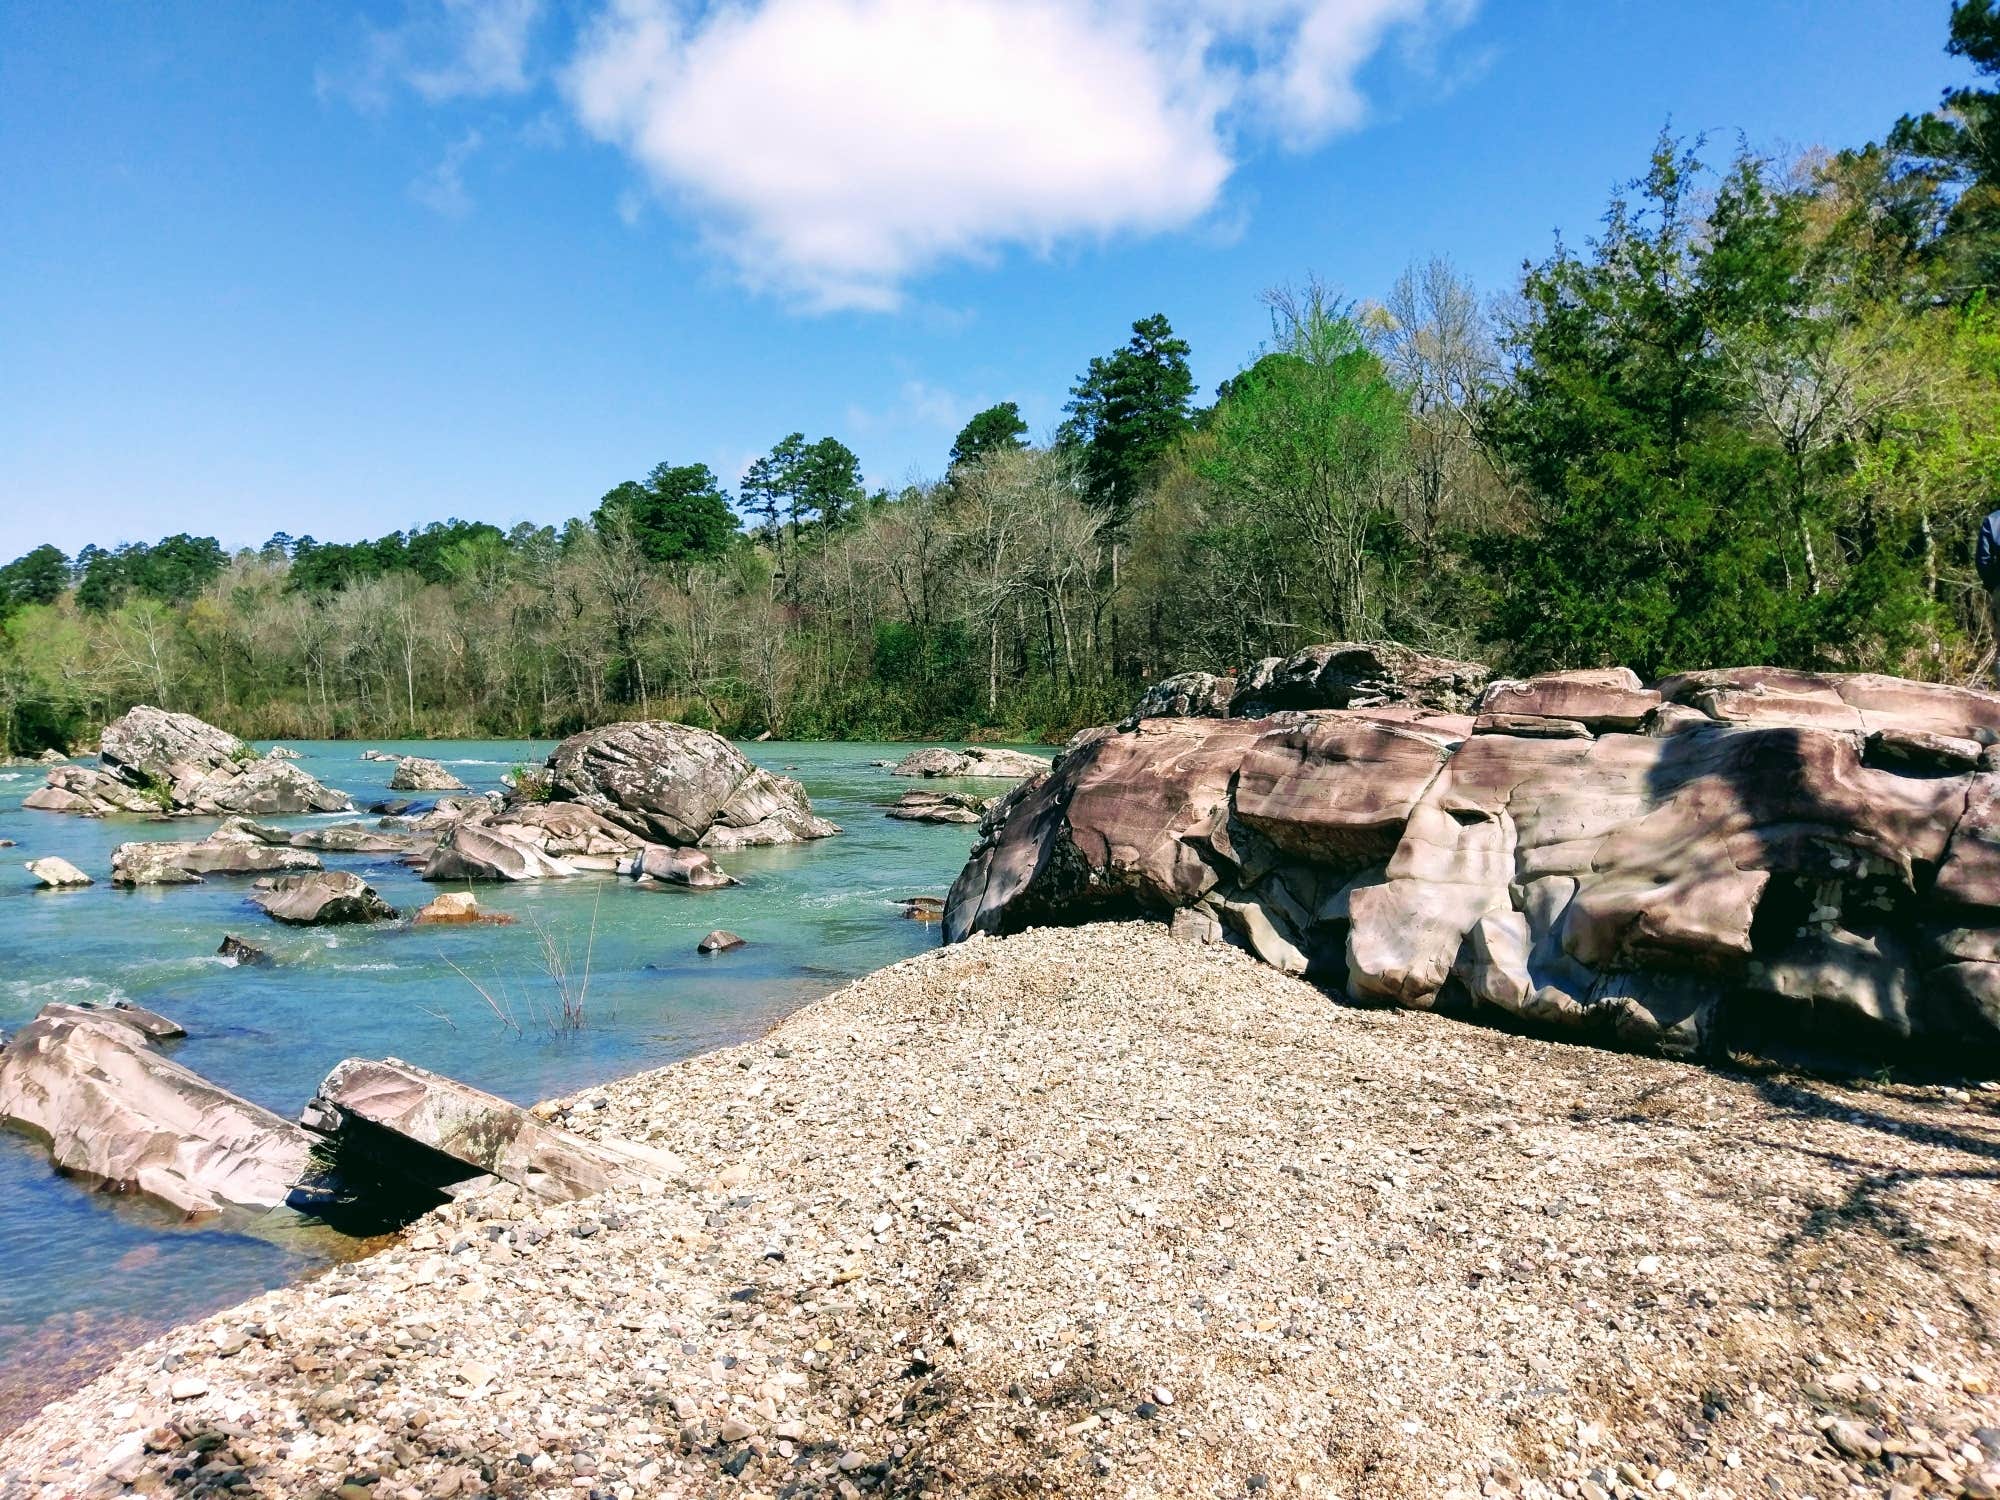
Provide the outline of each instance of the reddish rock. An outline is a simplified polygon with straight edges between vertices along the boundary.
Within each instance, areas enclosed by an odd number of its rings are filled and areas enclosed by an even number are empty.
[[[1796,1043],[1922,1041],[2000,1049],[2000,775],[1972,771],[2000,707],[1993,695],[1879,678],[1751,671],[1685,675],[1653,694],[1622,673],[1569,674],[1495,686],[1478,720],[1405,706],[1286,713],[1270,719],[1160,718],[1078,736],[1050,775],[1017,790],[987,815],[982,839],[947,900],[946,938],[1103,916],[1154,913],[1200,941],[1230,936],[1279,967],[1312,973],[1364,1000],[1488,1007],[1624,1043],[1674,1048],[1720,1045],[1750,1020]],[[1951,946],[1932,935],[1952,912]]]

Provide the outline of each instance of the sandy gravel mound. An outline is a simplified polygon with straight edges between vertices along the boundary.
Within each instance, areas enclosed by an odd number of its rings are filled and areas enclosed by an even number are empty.
[[[483,1492],[606,1495],[1705,1495],[1989,1494],[2000,1484],[1998,1094],[1738,1075],[1507,1036],[1416,1013],[1350,1009],[1229,949],[1178,944],[1153,927],[1113,926],[972,942],[894,966],[807,1009],[760,1041],[582,1095],[566,1110],[573,1129],[643,1140],[683,1158],[686,1182],[665,1192],[536,1209],[493,1199],[423,1220],[402,1247],[164,1337],[0,1443],[0,1494],[83,1495],[106,1469],[148,1487],[384,1499]]]

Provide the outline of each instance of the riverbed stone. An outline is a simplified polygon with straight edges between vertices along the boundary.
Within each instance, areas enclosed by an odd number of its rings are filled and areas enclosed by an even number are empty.
[[[94,884],[93,878],[60,856],[45,856],[26,862],[25,867],[42,887],[54,889],[75,889]]]
[[[466,784],[437,760],[420,756],[406,756],[399,761],[387,785],[389,790],[398,792],[457,791],[467,790]]]
[[[334,925],[366,923],[394,919],[398,914],[358,875],[344,871],[326,871],[310,874],[275,877],[269,889],[257,891],[250,899],[273,919],[290,925]]]

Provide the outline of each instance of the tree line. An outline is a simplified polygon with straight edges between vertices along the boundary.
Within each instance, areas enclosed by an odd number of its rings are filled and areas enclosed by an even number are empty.
[[[1183,339],[1157,314],[1080,372],[1058,431],[1035,443],[1015,402],[981,411],[957,437],[936,479],[869,493],[856,455],[836,438],[790,433],[728,488],[706,465],[662,463],[561,527],[448,521],[355,544],[285,536],[237,554],[191,534],[69,556],[44,545],[0,569],[0,715],[13,750],[65,743],[134,700],[184,708],[258,736],[553,735],[622,715],[673,717],[734,732],[804,737],[1056,736],[1125,712],[1138,684],[1181,669],[1226,669],[1319,640],[1392,638],[1521,671],[1619,663],[1648,675],[1701,665],[1763,663],[1965,680],[1991,661],[1993,624],[1971,561],[1977,520],[2000,499],[2000,97],[2000,16],[1991,0],[1959,0],[1947,44],[1980,78],[1859,147],[1780,159],[1667,136],[1582,246],[1561,243],[1488,301],[1444,258],[1418,262],[1376,300],[1354,302],[1315,280],[1269,292],[1270,339],[1203,405]]]

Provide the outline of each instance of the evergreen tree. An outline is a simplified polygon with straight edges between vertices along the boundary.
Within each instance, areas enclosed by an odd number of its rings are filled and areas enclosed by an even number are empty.
[[[1058,440],[1080,449],[1094,501],[1109,513],[1114,530],[1122,532],[1141,489],[1174,442],[1189,430],[1195,384],[1188,365],[1189,345],[1175,335],[1165,315],[1157,314],[1134,322],[1127,345],[1107,356],[1093,358],[1071,394]]]

